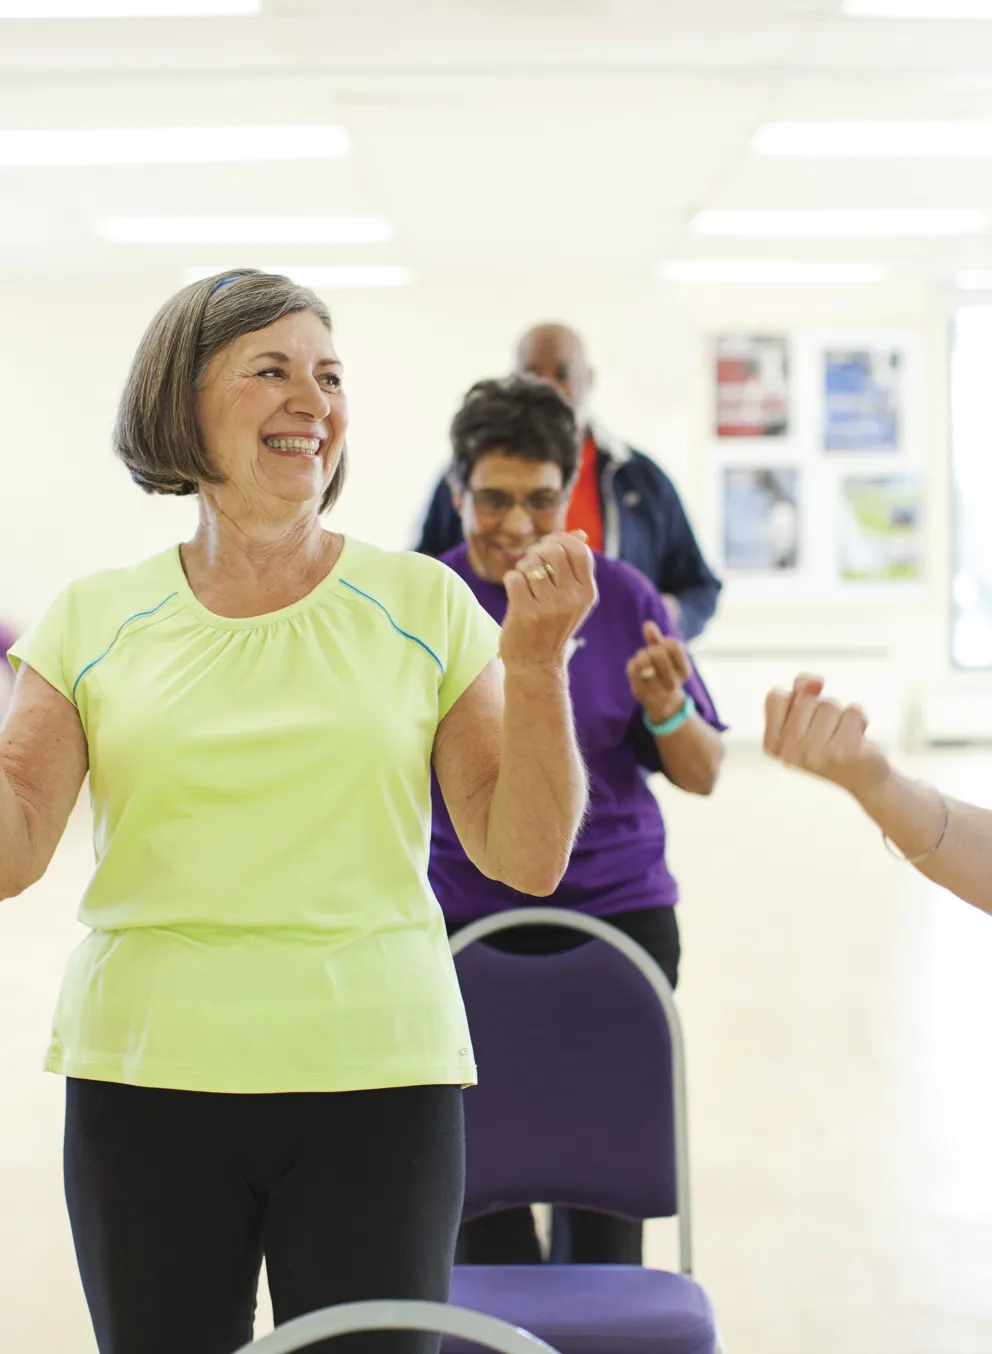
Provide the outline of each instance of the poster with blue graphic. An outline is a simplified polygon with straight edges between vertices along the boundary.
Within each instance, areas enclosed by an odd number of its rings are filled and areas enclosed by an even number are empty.
[[[848,349],[828,349],[824,356],[824,447],[827,452],[875,452],[898,451],[902,439],[903,354],[894,348],[852,348]]]
[[[799,473],[796,467],[725,467],[723,475],[724,519],[724,564],[728,570],[760,572],[794,571],[799,567],[800,553]]]

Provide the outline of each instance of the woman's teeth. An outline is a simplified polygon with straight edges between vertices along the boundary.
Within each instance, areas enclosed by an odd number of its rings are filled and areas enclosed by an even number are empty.
[[[296,437],[268,437],[263,439],[266,445],[274,450],[297,452],[313,456],[318,454],[321,444],[319,439]]]

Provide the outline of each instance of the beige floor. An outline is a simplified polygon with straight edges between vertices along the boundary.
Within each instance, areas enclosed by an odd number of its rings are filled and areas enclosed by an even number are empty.
[[[702,803],[668,794],[674,858],[684,884],[684,982],[680,1000],[687,1029],[698,1277],[712,1293],[731,1354],[990,1354],[992,1335],[992,921],[944,895],[886,856],[874,831],[840,795],[735,750],[716,798]],[[77,934],[72,910],[89,862],[85,818],[77,818],[46,881],[28,896],[0,906],[0,1350],[18,1354],[92,1354],[93,1345],[75,1272],[60,1183],[61,1086],[38,1070],[62,963]],[[967,753],[903,763],[960,794],[992,805],[992,753]],[[666,1264],[671,1258],[671,1226],[659,1223],[651,1236],[651,1259]]]

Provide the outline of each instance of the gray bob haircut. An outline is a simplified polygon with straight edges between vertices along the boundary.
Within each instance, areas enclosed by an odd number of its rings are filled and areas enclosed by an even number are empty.
[[[223,478],[210,463],[201,438],[197,416],[197,390],[210,359],[245,334],[261,330],[290,314],[309,310],[332,332],[330,310],[314,293],[285,277],[247,269],[220,273],[187,286],[164,304],[142,337],[121,397],[113,435],[113,447],[137,484],[150,494],[194,495],[203,483],[221,483]],[[346,474],[345,450],[321,502],[320,511],[330,508],[340,495]]]

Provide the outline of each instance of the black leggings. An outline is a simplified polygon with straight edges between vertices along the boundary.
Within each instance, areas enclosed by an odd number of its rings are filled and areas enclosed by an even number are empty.
[[[454,1086],[428,1086],[355,1092],[248,1095],[189,1092],[69,1079],[67,1086],[64,1162],[66,1194],[77,1258],[100,1354],[231,1354],[252,1337],[257,1281],[264,1254],[276,1324],[317,1309],[353,1300],[388,1298],[446,1301],[464,1184],[464,1142],[461,1091]],[[310,1346],[315,1354],[433,1354],[439,1340],[430,1334],[397,1332],[352,1336]]]
[[[550,1258],[553,1263],[620,1264],[642,1264],[643,1255],[643,1229],[641,1223],[588,1210],[558,1207],[554,1208]],[[459,1234],[457,1259],[464,1264],[537,1264],[543,1261],[532,1210],[519,1206],[464,1223]],[[681,944],[674,907],[656,907],[611,915],[607,921],[639,943],[658,963],[674,990],[677,983]],[[488,939],[495,947],[518,953],[550,953],[584,943],[587,938],[576,932],[552,926],[535,926],[506,931]],[[450,927],[450,935],[462,928]]]

